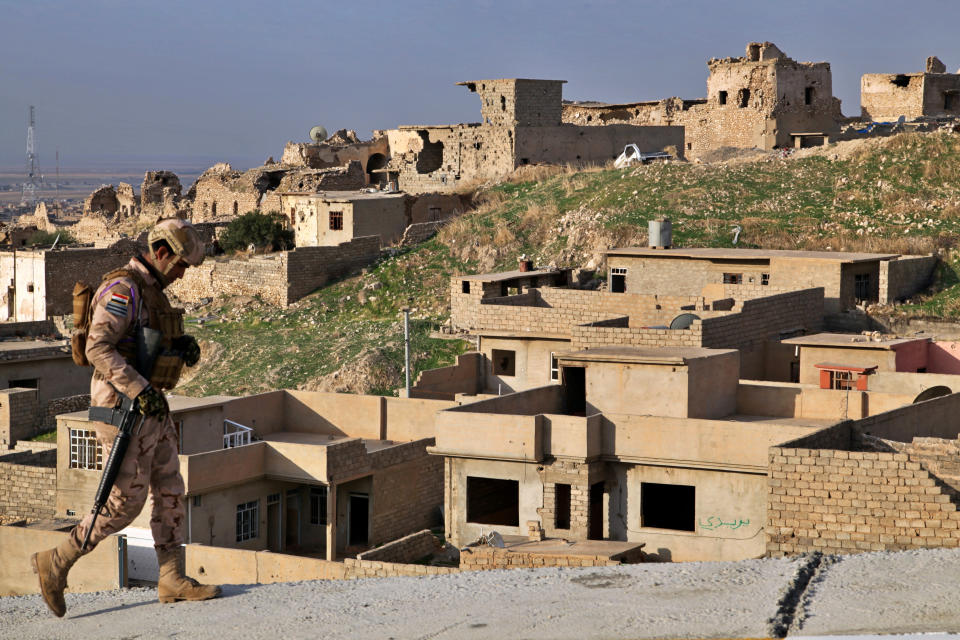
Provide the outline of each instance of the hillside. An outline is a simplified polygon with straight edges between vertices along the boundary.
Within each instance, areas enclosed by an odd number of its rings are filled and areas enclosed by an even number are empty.
[[[403,333],[401,307],[412,306],[412,356],[414,372],[447,364],[470,346],[464,341],[429,338],[449,317],[449,275],[516,268],[517,258],[524,252],[538,264],[602,269],[602,251],[608,247],[645,244],[647,220],[665,214],[672,219],[676,246],[732,247],[735,226],[741,227],[737,247],[886,251],[906,253],[941,252],[948,261],[939,278],[943,292],[898,308],[899,312],[960,317],[960,282],[953,267],[960,233],[960,136],[944,132],[850,142],[802,151],[783,159],[775,154],[717,164],[667,163],[623,169],[597,168],[578,171],[563,167],[528,167],[508,180],[481,190],[478,208],[452,222],[436,237],[412,249],[387,254],[363,273],[327,286],[283,311],[250,299],[218,301],[192,311],[193,318],[213,316],[220,319],[195,330],[205,349],[204,363],[177,390],[188,395],[245,394],[283,387],[388,394],[403,386]]]

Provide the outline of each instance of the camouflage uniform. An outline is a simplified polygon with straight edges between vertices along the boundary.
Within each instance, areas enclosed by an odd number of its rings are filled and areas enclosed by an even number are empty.
[[[155,546],[159,549],[171,549],[184,543],[184,486],[179,469],[177,436],[171,417],[146,417],[139,432],[134,434],[106,506],[106,513],[98,517],[90,537],[89,547],[130,524],[142,510],[149,490],[153,498],[151,525]],[[119,276],[106,279],[94,294],[92,319],[87,340],[86,356],[95,369],[91,384],[91,405],[112,408],[118,400],[117,390],[131,398],[138,396],[149,384],[124,357],[120,349],[134,348],[137,316],[144,327],[150,327],[150,311],[146,298],[132,277]],[[118,430],[113,425],[93,422],[106,461]],[[131,259],[124,269],[137,272],[146,287],[154,287],[157,294],[165,297],[158,283],[145,266],[136,259]],[[93,516],[89,515],[70,534],[80,546]]]
[[[140,430],[133,434],[104,509],[91,529],[92,515],[88,515],[57,547],[32,554],[31,564],[39,580],[41,594],[53,614],[61,618],[66,612],[64,593],[68,571],[81,556],[106,537],[128,526],[142,510],[149,490],[154,500],[151,524],[158,560],[158,597],[161,602],[208,599],[219,595],[220,587],[203,585],[184,575],[184,485],[179,469],[177,436],[161,390],[174,387],[184,364],[194,365],[201,355],[195,339],[183,334],[182,310],[172,308],[162,289],[183,275],[187,267],[201,264],[204,257],[203,241],[191,224],[179,219],[161,220],[148,235],[149,254],[131,260],[125,268],[108,274],[92,298],[89,328],[83,353],[95,370],[91,384],[91,405],[114,408],[120,393],[138,401],[140,412],[146,417]],[[137,333],[140,326],[160,330],[162,349],[148,381],[135,370]],[[118,428],[106,423],[93,423],[107,461]],[[89,529],[91,534],[85,550],[82,542]]]

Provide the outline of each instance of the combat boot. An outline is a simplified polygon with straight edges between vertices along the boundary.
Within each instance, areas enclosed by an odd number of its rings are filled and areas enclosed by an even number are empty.
[[[64,617],[66,609],[64,591],[67,587],[66,579],[69,570],[82,554],[71,538],[67,538],[57,547],[36,553],[31,556],[31,563],[34,571],[39,577],[40,590],[47,605],[53,614],[58,617]]]
[[[184,554],[182,546],[172,550],[162,551],[158,549],[157,554],[159,567],[158,596],[159,601],[163,603],[175,602],[179,600],[206,600],[218,596],[221,592],[220,587],[215,585],[203,585],[191,578],[184,576]]]

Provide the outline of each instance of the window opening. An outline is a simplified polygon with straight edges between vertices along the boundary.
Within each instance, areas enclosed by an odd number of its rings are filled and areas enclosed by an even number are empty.
[[[750,90],[745,88],[746,89],[741,89],[738,93],[738,107],[743,108],[748,107],[749,103],[750,95]]]
[[[238,203],[239,202],[235,201],[233,203],[233,214],[236,215],[238,214],[238,207],[239,209]]]
[[[470,292],[470,282],[465,280],[461,282],[461,289],[462,293],[467,294],[471,293]]]
[[[214,202],[212,204],[212,214],[215,215],[217,214],[217,204],[218,203]]]
[[[195,495],[192,499],[192,506],[196,508],[202,506],[202,496],[200,495]]]
[[[498,525],[519,526],[519,482],[515,480],[509,480],[467,476],[467,521],[472,523]]]
[[[851,371],[830,371],[830,388],[836,390],[852,390],[856,387],[853,374]]]
[[[329,230],[343,230],[343,211],[329,211]]]
[[[720,91],[718,94],[718,101],[720,105],[725,105],[727,104],[727,100],[728,92],[726,91]]]
[[[494,349],[491,356],[493,363],[493,375],[515,376],[515,351]]]
[[[806,105],[811,105],[813,102],[815,91],[813,87],[809,86],[804,89],[804,101]]]
[[[328,491],[327,487],[311,487],[310,492],[310,523],[314,525],[327,525],[327,499]]]
[[[944,109],[950,111],[957,110],[960,105],[960,92],[954,91],[946,91],[944,94]]]
[[[695,531],[695,486],[652,483],[643,482],[641,486],[641,526],[684,531]]]
[[[23,388],[38,389],[38,378],[31,378],[31,379],[9,380],[9,388]]]
[[[626,290],[626,282],[627,268],[611,268],[611,274],[610,291],[616,293],[624,293]]]
[[[556,529],[570,529],[571,501],[571,484],[555,484],[555,521],[554,525]]]
[[[236,526],[236,541],[240,542],[258,537],[258,500],[248,502],[237,505]]]
[[[762,273],[761,276],[761,280],[760,284],[763,286],[769,286],[770,274],[766,273]]]
[[[731,284],[738,285],[742,284],[742,273],[723,273],[723,284]]]
[[[102,453],[102,448],[97,441],[95,431],[79,429],[69,429],[70,443],[70,468],[92,470],[102,470],[103,466]]]
[[[559,380],[559,366],[558,359],[555,352],[550,352],[550,380],[555,381]]]

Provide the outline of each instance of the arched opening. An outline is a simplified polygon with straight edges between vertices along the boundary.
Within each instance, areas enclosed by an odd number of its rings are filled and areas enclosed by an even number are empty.
[[[377,171],[382,169],[387,165],[388,159],[384,154],[378,153],[374,153],[367,160],[366,172],[368,176],[369,183],[374,184],[382,184],[386,182],[387,177],[384,171]]]
[[[952,391],[949,387],[942,385],[937,386],[931,387],[923,391],[914,399],[913,404],[952,394]]]

